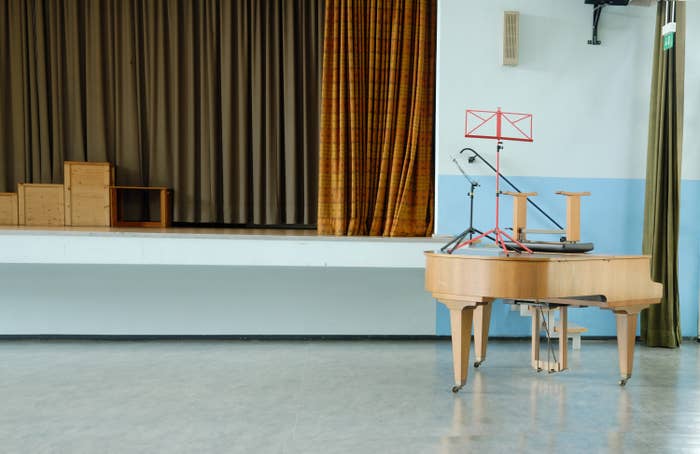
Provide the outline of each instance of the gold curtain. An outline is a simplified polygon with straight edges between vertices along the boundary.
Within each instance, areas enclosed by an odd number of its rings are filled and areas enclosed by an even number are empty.
[[[651,254],[651,276],[654,281],[663,283],[664,289],[661,304],[654,305],[642,312],[641,334],[648,346],[679,347],[681,340],[678,275],[678,240],[679,236],[681,167],[683,127],[684,74],[685,70],[685,2],[673,2],[660,1],[657,6],[657,19],[656,23],[648,141],[643,248],[644,254]],[[661,28],[665,21],[667,7],[675,6],[677,27],[674,47],[664,51]]]
[[[326,7],[323,59],[319,172],[318,227],[320,234],[351,235],[424,236],[432,234],[433,226],[434,156],[433,143],[437,1],[433,0],[327,0]]]
[[[63,182],[62,167],[63,160],[110,161],[116,165],[118,184],[164,186],[174,188],[174,221],[250,224],[316,224],[318,132],[323,21],[323,0],[99,0],[3,0],[0,5],[0,122],[0,190],[13,190],[18,182]]]

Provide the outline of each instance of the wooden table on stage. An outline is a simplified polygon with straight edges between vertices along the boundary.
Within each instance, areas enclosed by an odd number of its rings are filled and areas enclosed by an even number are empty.
[[[512,299],[562,307],[559,329],[559,338],[566,340],[566,307],[571,306],[595,306],[612,311],[616,316],[619,363],[622,386],[631,377],[638,312],[650,305],[659,303],[663,286],[650,280],[650,256],[604,256],[581,254],[527,254],[506,256],[498,252],[480,248],[462,250],[453,254],[426,252],[426,289],[450,310],[454,374],[456,392],[466,383],[472,326],[474,330],[476,367],[485,360],[492,303],[494,299]],[[539,321],[533,315],[533,335],[532,366],[538,369],[542,363],[539,359]],[[561,370],[566,369],[566,341],[560,341]],[[572,299],[591,296],[590,300]]]

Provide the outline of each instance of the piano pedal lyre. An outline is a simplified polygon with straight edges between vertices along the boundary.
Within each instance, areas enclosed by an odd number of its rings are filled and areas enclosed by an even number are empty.
[[[545,302],[536,302],[529,305],[532,312],[532,340],[531,365],[538,373],[546,369],[550,373],[560,372],[568,369],[567,340],[567,306],[550,305]],[[558,358],[551,341],[554,336],[554,310],[559,310],[560,314],[558,326],[559,335],[558,340]],[[540,335],[543,328],[545,332],[545,337],[547,345],[547,360],[540,360]]]

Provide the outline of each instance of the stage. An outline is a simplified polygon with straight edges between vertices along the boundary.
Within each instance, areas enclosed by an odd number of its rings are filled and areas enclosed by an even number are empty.
[[[309,230],[265,230],[193,228],[146,229],[128,228],[21,228],[0,228],[0,335],[161,336],[195,335],[234,336],[359,336],[372,335],[431,336],[436,334],[436,308],[434,300],[424,289],[424,251],[439,249],[446,238],[326,237]]]
[[[0,263],[73,264],[135,265],[269,266],[314,267],[407,268],[424,268],[423,251],[439,248],[448,238],[408,238],[319,236],[315,230],[180,228],[175,227],[166,229],[77,227],[1,227],[0,232]]]

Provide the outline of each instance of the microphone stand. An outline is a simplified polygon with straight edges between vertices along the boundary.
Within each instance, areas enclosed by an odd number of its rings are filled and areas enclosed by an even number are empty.
[[[470,200],[469,205],[469,227],[465,230],[451,239],[451,240],[440,249],[443,252],[447,251],[450,255],[468,234],[470,240],[472,239],[474,233],[483,234],[483,232],[473,227],[473,212],[475,189],[481,185],[478,182],[472,179],[464,170],[459,163],[456,156],[452,155],[452,160],[460,172],[467,180],[470,184],[470,189],[468,195]],[[458,153],[461,153],[466,150],[472,150],[469,148],[464,148]],[[493,240],[493,238],[486,236],[490,239]]]

